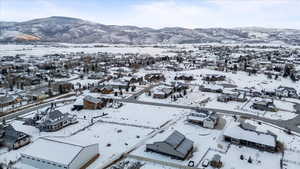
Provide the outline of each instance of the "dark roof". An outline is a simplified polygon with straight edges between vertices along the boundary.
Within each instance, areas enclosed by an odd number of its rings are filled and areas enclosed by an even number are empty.
[[[61,112],[62,111],[56,110],[49,112],[48,116],[50,120],[51,119],[54,120],[62,117],[63,116],[65,115]]]
[[[253,125],[249,123],[245,122],[241,122],[240,127],[246,130],[252,131],[256,131],[256,126]]]
[[[4,133],[5,131],[4,135],[3,139],[4,139],[6,143],[11,143],[12,145],[15,141],[24,137],[27,137],[28,135],[22,132],[18,131],[17,131],[10,125],[8,125],[4,127]]]
[[[296,89],[292,87],[284,86],[279,86],[278,89],[282,89],[293,90],[295,91]]]
[[[0,98],[0,104],[5,104],[10,103],[16,100],[15,99],[13,96],[3,96],[1,97]]]
[[[175,148],[177,148],[185,138],[186,137],[177,131],[174,131],[165,141],[166,143]]]
[[[187,154],[189,151],[193,146],[193,141],[192,141],[188,139],[182,134],[179,132],[175,130],[164,142],[171,146],[172,147],[177,151],[183,154]]]

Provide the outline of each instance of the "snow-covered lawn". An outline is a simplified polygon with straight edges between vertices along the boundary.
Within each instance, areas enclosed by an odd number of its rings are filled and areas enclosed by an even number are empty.
[[[280,164],[281,154],[279,153],[274,153],[262,152],[258,150],[252,148],[244,147],[240,147],[235,145],[231,145],[227,153],[225,154],[214,151],[209,151],[209,153],[205,156],[204,160],[205,159],[211,160],[215,154],[219,154],[221,156],[221,160],[223,164],[223,169],[236,169],[240,168],[245,169],[280,169]],[[250,156],[252,160],[252,163],[247,162]],[[241,160],[240,157],[242,155],[244,156],[244,160]],[[213,169],[213,167],[209,166],[208,169]]]
[[[106,108],[99,110],[82,110],[78,112],[75,111],[70,113],[77,115],[81,120],[85,117],[88,122],[92,117],[99,116],[106,112],[106,116],[99,118],[104,121],[122,123],[127,124],[131,124],[145,126],[156,128],[162,125],[168,121],[172,119],[176,118],[182,115],[182,114],[186,114],[190,112],[190,110],[173,108],[156,106],[145,105],[129,103],[125,103],[122,107],[118,109],[110,108]],[[68,110],[69,108],[64,107]]]
[[[109,47],[102,47],[100,48],[96,47],[92,47],[92,45],[98,45],[96,44],[90,44],[91,46],[87,48],[86,49],[87,44],[83,44],[81,45],[86,47],[81,47],[80,45],[68,44],[62,44],[66,46],[62,47],[55,46],[39,45],[12,45],[8,44],[10,45],[1,45],[0,52],[0,56],[10,55],[14,55],[22,53],[27,55],[28,56],[39,56],[47,54],[65,54],[79,52],[91,53],[106,52],[117,53],[115,54],[122,53],[120,54],[129,53],[133,53],[150,54],[154,56],[157,54],[167,53],[169,54],[166,49],[150,47],[129,46],[127,45],[106,45]]]
[[[144,157],[157,160],[165,161],[187,166],[189,161],[192,160],[197,164],[208,149],[211,148],[217,149],[224,152],[228,144],[224,142],[222,142],[220,136],[222,132],[223,131],[203,128],[199,126],[187,123],[184,119],[179,121],[173,126],[170,129],[158,134],[153,138],[149,140],[147,140],[147,144],[151,144],[157,141],[162,141],[166,139],[170,134],[176,130],[178,131],[194,142],[194,151],[192,157],[183,161],[173,159],[167,156],[152,152],[145,152],[146,146],[147,145],[144,145],[132,152],[132,155],[135,155]]]
[[[140,163],[142,165],[141,169],[178,169],[178,168],[167,166],[162,165],[157,163],[146,161],[148,162],[144,161],[133,159],[129,157],[113,165],[108,169],[115,169],[115,167],[120,167],[120,169],[130,169],[130,167],[134,165],[136,163]],[[123,167],[125,168],[122,168]]]
[[[139,142],[144,137],[152,131],[152,130],[142,128],[125,126],[109,124],[101,123],[96,123],[96,124],[82,132],[70,137],[64,138],[54,138],[61,141],[72,142],[84,145],[98,143],[99,145],[99,149],[100,157],[88,168],[95,168],[96,166],[100,166],[109,160],[127,150]]]

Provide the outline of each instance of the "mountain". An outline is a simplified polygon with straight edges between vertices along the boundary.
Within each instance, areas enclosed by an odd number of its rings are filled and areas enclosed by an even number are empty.
[[[10,43],[11,42],[37,41],[42,42],[54,42],[77,43],[104,43],[117,44],[121,43],[128,44],[143,44],[172,43],[204,43],[208,42],[229,43],[274,43],[296,45],[300,45],[300,30],[292,29],[274,29],[254,27],[240,28],[234,28],[230,29],[224,28],[219,28],[191,29],[176,27],[171,27],[160,29],[145,28],[133,26],[125,26],[107,25],[86,21],[81,19],[56,16],[38,19],[22,22],[0,22],[0,42]]]

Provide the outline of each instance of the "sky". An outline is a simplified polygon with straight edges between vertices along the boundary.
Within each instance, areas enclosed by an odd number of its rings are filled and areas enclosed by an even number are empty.
[[[159,28],[168,27],[202,28],[217,27],[231,28],[236,27],[250,27],[287,28],[300,29],[300,0],[0,0],[0,21],[26,21],[31,19],[48,17],[53,16],[63,16],[79,18],[99,23],[113,25],[133,25],[143,27]]]

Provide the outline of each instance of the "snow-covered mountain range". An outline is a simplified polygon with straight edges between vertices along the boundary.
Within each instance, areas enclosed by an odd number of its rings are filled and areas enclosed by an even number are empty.
[[[47,42],[83,43],[104,43],[117,44],[121,43],[130,44],[151,44],[164,43],[168,44],[181,43],[204,43],[208,42],[227,43],[273,43],[295,45],[300,45],[300,30],[292,29],[274,29],[253,27],[241,28],[204,28],[191,29],[176,27],[170,27],[159,29],[145,28],[133,26],[125,26],[107,25],[86,21],[81,19],[56,16],[38,19],[22,22],[0,22],[0,42],[34,41]]]

